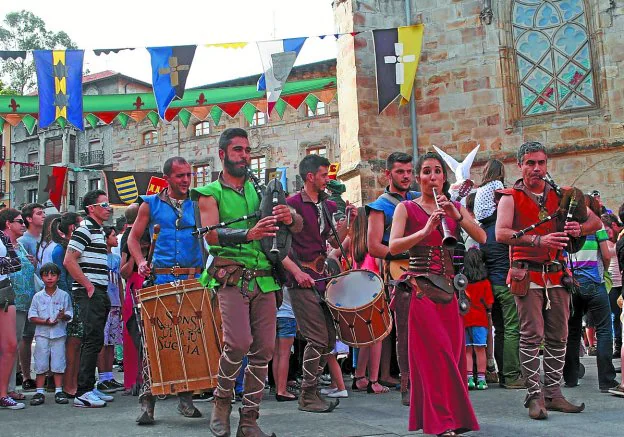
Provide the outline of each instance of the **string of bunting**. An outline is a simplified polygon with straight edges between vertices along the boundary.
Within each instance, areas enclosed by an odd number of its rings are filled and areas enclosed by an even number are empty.
[[[197,45],[148,47],[151,62],[153,93],[95,96],[82,96],[82,79],[84,50],[33,50],[37,77],[38,96],[0,96],[0,129],[7,122],[14,126],[21,122],[31,134],[38,122],[39,128],[45,128],[56,122],[63,129],[68,123],[80,130],[84,130],[84,120],[94,128],[101,122],[108,124],[115,120],[125,127],[130,119],[139,122],[147,118],[155,127],[160,120],[170,121],[177,117],[186,127],[192,116],[204,121],[209,115],[216,125],[224,112],[232,118],[241,112],[250,123],[258,110],[270,116],[274,111],[282,118],[287,105],[297,108],[305,102],[314,111],[320,101],[327,103],[336,96],[336,78],[325,78],[287,83],[288,77],[304,44],[308,37],[256,42],[264,70],[255,87],[249,86],[185,91],[186,80],[190,71]],[[400,105],[406,104],[410,98],[421,49],[424,29],[422,24],[397,28],[372,30],[374,42],[379,109],[380,113],[400,95]],[[249,42],[231,42],[204,46],[234,49],[245,47]],[[114,53],[131,48],[96,49],[98,53]],[[4,59],[20,57],[16,52],[0,52]],[[331,35],[337,38],[346,35],[357,36],[361,31]]]
[[[84,168],[80,167],[64,166],[53,166],[58,167],[66,168],[70,171],[79,172],[101,172],[101,170]],[[25,162],[10,160],[8,162],[13,165],[17,165],[31,168],[36,167],[44,167],[37,163]],[[0,160],[0,169],[4,165],[5,161]]]

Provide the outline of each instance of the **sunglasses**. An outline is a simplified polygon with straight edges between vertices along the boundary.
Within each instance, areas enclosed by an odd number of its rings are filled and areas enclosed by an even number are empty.
[[[13,223],[18,223],[23,225],[24,223],[25,225],[25,221],[22,219],[16,219],[11,222]]]
[[[90,205],[93,206],[100,206],[102,208],[106,209],[110,208],[110,203],[106,202],[100,202],[102,203],[97,203]]]

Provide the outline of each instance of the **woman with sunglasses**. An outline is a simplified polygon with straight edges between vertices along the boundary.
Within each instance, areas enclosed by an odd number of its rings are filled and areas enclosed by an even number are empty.
[[[16,319],[14,337],[19,343],[24,326],[33,296],[37,292],[34,279],[35,273],[35,267],[29,259],[27,250],[16,240],[23,235],[26,229],[23,218],[18,210],[13,209],[3,210],[0,216],[0,228],[9,239],[21,264],[21,270],[7,274],[10,280],[15,294],[15,303]],[[15,379],[17,363],[17,358],[16,356],[11,364],[12,370],[9,381],[8,392],[8,396],[17,401],[25,400],[24,394],[16,392],[16,383]]]
[[[16,309],[15,302],[10,302],[8,294],[1,304],[0,313],[0,409],[21,409],[25,407],[24,403],[18,402],[11,397],[12,393],[8,393],[8,387],[9,379],[15,377],[15,370],[12,365],[16,361],[17,351],[16,318]],[[5,209],[0,212],[0,288],[11,287],[7,274],[20,270],[21,262],[10,239],[4,232],[9,226],[13,225],[13,220],[21,217],[19,211],[12,209]]]

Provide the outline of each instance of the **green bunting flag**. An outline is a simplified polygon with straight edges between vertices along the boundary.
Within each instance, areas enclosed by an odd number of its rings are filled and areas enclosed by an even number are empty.
[[[217,106],[215,106],[210,110],[210,115],[216,126],[217,125],[218,125],[220,121],[221,117],[223,113],[223,110]]]

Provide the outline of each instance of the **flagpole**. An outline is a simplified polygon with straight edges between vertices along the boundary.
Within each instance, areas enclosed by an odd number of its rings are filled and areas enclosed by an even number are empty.
[[[416,113],[415,90],[413,86],[410,101],[410,122],[412,137],[412,152],[413,162],[415,166],[418,159],[418,141],[417,118]],[[411,25],[411,0],[405,0],[406,25]]]

